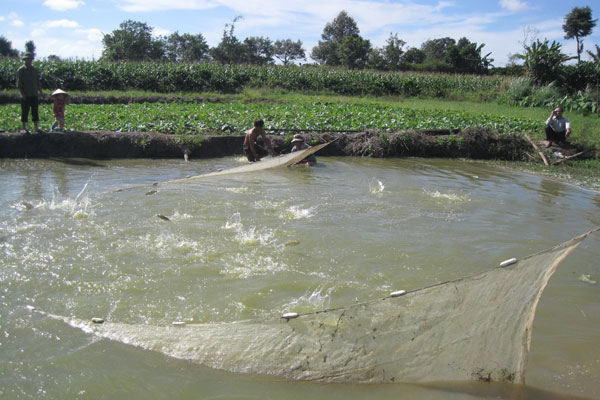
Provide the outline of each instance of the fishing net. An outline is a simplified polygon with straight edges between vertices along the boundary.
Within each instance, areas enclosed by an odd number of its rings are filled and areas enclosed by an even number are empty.
[[[473,380],[523,382],[535,309],[544,288],[559,264],[582,240],[598,228],[555,247],[525,258],[509,266],[496,268],[466,277],[407,292],[398,291],[385,298],[344,307],[297,315],[292,313],[268,319],[216,324],[179,324],[175,326],[150,326],[85,320],[49,315],[92,334],[231,372],[275,375],[295,379],[347,382],[409,382]]]

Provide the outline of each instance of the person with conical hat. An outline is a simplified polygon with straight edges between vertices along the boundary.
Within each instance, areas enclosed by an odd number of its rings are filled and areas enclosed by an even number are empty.
[[[62,132],[64,130],[65,122],[65,113],[66,105],[69,104],[70,97],[68,93],[60,89],[56,89],[49,98],[53,101],[53,112],[55,117],[55,121],[52,126],[51,130],[53,131],[57,130]]]
[[[297,134],[293,136],[293,138],[291,142],[293,146],[291,152],[300,151],[304,150],[309,148],[309,146],[305,144],[304,139],[301,135]],[[317,160],[316,161],[316,156],[313,154],[302,160],[297,162],[296,164],[304,164],[308,166],[312,166],[316,164]]]
[[[36,132],[41,132],[39,128],[39,96],[43,95],[39,72],[33,65],[34,54],[27,52],[22,55],[23,64],[17,71],[16,81],[21,97],[21,119],[23,132],[28,133],[27,127],[28,117],[31,109],[32,121]]]

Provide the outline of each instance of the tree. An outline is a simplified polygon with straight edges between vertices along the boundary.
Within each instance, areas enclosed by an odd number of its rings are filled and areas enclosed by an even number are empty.
[[[425,60],[426,55],[425,54],[421,49],[415,47],[411,47],[404,53],[403,60],[405,64],[422,64]]]
[[[264,65],[273,63],[273,56],[274,52],[273,45],[270,39],[262,37],[249,37],[244,40],[243,45],[243,57],[242,61],[245,63],[255,65]]]
[[[28,40],[30,41],[25,42],[25,52],[27,52],[31,54],[35,57],[36,53],[36,47],[33,41],[32,40]]]
[[[0,35],[0,56],[3,57],[7,57],[14,58],[18,57],[18,50],[12,48],[12,42],[11,42],[4,37],[5,36]]]
[[[404,62],[403,59],[404,52],[403,48],[406,42],[398,38],[398,35],[390,33],[390,37],[386,41],[386,45],[383,49],[383,55],[389,69],[394,70],[399,70]]]
[[[587,51],[587,52],[590,57],[592,62],[597,64],[600,63],[600,47],[597,45],[595,45],[595,54],[588,50]]]
[[[339,53],[338,48],[344,39],[355,35],[359,35],[359,30],[356,23],[345,11],[341,11],[333,21],[327,23],[321,36],[323,40],[316,46],[312,50],[311,57],[319,63],[332,66],[336,66],[340,65]]]
[[[428,62],[445,62],[447,54],[449,50],[452,46],[456,45],[456,41],[448,36],[444,38],[426,40],[421,46],[421,49],[425,55],[425,61]]]
[[[485,43],[478,46],[476,42],[470,42],[465,36],[458,41],[456,45],[450,45],[447,52],[445,60],[456,72],[467,73],[486,73],[494,59],[487,58],[492,54],[490,52],[484,56],[480,55]]]
[[[539,85],[543,85],[560,79],[562,73],[563,63],[571,58],[562,52],[561,44],[554,41],[550,44],[547,38],[542,42],[538,39],[530,45],[524,45],[524,53],[516,56],[523,60],[525,68],[529,76]]]
[[[166,53],[166,57],[169,61],[176,62],[186,62],[190,63],[206,61],[208,59],[209,47],[205,39],[202,34],[193,35],[191,34],[185,33],[181,35],[176,31],[167,37],[165,47]]]
[[[363,69],[368,61],[371,45],[369,40],[364,39],[357,34],[352,34],[354,35],[344,38],[338,47],[338,57],[340,64],[350,69]]]
[[[226,24],[221,41],[217,46],[211,49],[211,54],[214,60],[223,64],[228,64],[242,63],[244,56],[244,47],[234,34],[235,24],[242,16],[236,16],[231,24]]]
[[[586,6],[587,7],[574,7],[569,14],[565,15],[564,23],[562,27],[565,34],[566,32],[565,39],[570,39],[575,38],[577,43],[577,55],[578,63],[581,62],[580,56],[583,49],[583,37],[590,35],[598,20],[592,20],[592,15],[590,7]]]
[[[165,50],[165,44],[163,40],[152,38],[153,29],[145,23],[129,20],[120,23],[120,29],[114,31],[110,34],[105,34],[102,41],[104,46],[102,58],[114,61],[126,60],[131,61],[158,60],[164,56]]]
[[[302,42],[299,40],[295,42],[289,39],[284,40],[277,40],[273,45],[273,55],[281,61],[284,65],[288,65],[295,60],[306,60],[305,52],[302,46]]]

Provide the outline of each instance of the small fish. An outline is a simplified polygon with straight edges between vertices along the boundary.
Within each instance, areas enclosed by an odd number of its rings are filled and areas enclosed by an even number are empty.
[[[300,244],[300,241],[297,241],[293,240],[295,241],[290,241],[286,243],[285,244],[286,247],[296,246]]]
[[[165,221],[169,221],[171,220],[167,217],[161,214],[157,214],[156,216],[162,220]]]
[[[591,280],[591,275],[587,274],[582,274],[578,279],[583,282],[588,283],[592,285],[594,285],[598,282],[597,281]]]
[[[91,320],[93,323],[100,324],[104,323],[104,319],[102,318],[97,317],[93,317]]]
[[[145,195],[152,195],[158,192],[155,190],[151,190],[147,192],[146,191]]]
[[[22,205],[24,206],[26,210],[30,210],[34,208],[34,207],[31,203],[25,202],[23,202]]]

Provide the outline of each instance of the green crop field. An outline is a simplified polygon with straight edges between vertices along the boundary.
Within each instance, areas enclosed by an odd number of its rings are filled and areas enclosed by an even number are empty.
[[[385,131],[395,131],[411,129],[462,129],[470,127],[480,127],[504,133],[540,131],[543,122],[515,117],[507,118],[496,115],[464,111],[408,108],[401,104],[381,103],[320,102],[294,104],[260,103],[243,104],[239,103],[212,103],[192,104],[170,103],[151,103],[119,105],[72,105],[67,107],[66,118],[68,128],[75,130],[101,130],[131,132],[146,131],[181,134],[209,132],[221,132],[225,134],[240,133],[252,126],[253,121],[258,118],[264,119],[268,129],[281,130],[303,129],[308,130],[362,130],[373,129]],[[20,127],[20,105],[6,105],[0,107],[0,126],[7,131],[18,131]],[[42,105],[40,116],[43,128],[48,129],[53,119],[50,105]]]

